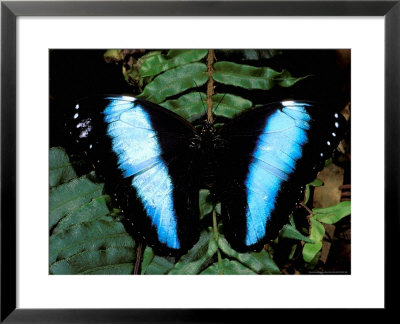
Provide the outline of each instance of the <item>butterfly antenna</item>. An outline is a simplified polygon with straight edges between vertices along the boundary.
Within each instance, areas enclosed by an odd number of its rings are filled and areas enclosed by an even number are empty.
[[[200,99],[201,102],[203,107],[204,113],[205,114],[207,114],[207,111],[205,105],[204,107],[204,103],[202,99],[201,94],[199,91],[197,91],[199,95]],[[194,79],[193,81],[196,86],[196,88],[199,88],[196,82],[195,81]]]
[[[218,103],[218,104],[213,112],[215,115],[215,113],[218,108],[220,104],[224,98],[226,94],[225,92],[221,99]]]

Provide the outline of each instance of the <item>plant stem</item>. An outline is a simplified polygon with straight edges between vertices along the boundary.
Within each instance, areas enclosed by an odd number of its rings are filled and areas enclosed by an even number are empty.
[[[209,123],[213,123],[214,119],[212,110],[213,108],[213,104],[212,97],[214,93],[214,81],[212,77],[214,71],[213,66],[214,61],[215,59],[215,55],[214,50],[209,49],[211,50],[208,50],[207,63],[207,68],[209,77],[207,85],[207,119]]]
[[[213,220],[213,224],[214,238],[218,245],[218,236],[219,238],[218,226],[217,222],[216,213],[215,209],[214,209],[212,214]],[[221,253],[218,247],[217,254],[218,260],[218,264],[219,274],[223,274],[224,272],[223,266]]]
[[[302,202],[299,204],[299,205],[303,207],[305,210],[306,208],[306,210],[312,217],[313,213],[312,210]]]
[[[143,244],[141,243],[139,243],[137,248],[136,255],[136,260],[134,268],[134,272],[133,273],[134,275],[138,275],[140,274],[140,270],[142,258],[143,252]]]

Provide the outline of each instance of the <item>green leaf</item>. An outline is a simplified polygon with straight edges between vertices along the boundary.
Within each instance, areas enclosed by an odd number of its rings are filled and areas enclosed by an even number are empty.
[[[298,240],[306,242],[313,243],[313,241],[309,238],[300,233],[294,226],[288,224],[284,226],[281,231],[280,234],[281,237],[286,238]]]
[[[112,273],[127,274],[131,273],[131,271],[135,258],[135,250],[131,247],[112,247],[102,250],[87,250],[56,262],[50,266],[50,274],[97,274],[102,272],[108,274]]]
[[[82,272],[81,273],[81,274],[100,275],[129,275],[133,273],[134,266],[133,262],[130,262],[126,263],[110,264],[102,266],[99,266],[95,268],[86,270]]]
[[[218,245],[214,238],[213,232],[211,228],[207,230],[202,232],[199,240],[194,246],[188,253],[181,257],[178,262],[174,265],[173,269],[168,274],[197,274],[201,269],[206,262],[208,260],[216,253],[218,249]]]
[[[148,275],[157,275],[166,274],[171,270],[174,265],[172,262],[163,257],[158,256],[154,256],[154,257],[149,265],[147,266],[145,274]]]
[[[210,198],[210,191],[206,189],[201,189],[199,195],[199,199],[200,215],[200,219],[201,219],[205,216],[211,213],[213,209],[213,205],[209,198]]]
[[[151,247],[147,246],[143,254],[143,257],[141,265],[141,274],[145,274],[146,271],[148,266],[152,261],[155,255],[153,250]]]
[[[109,200],[109,196],[100,196],[93,199],[89,202],[74,210],[68,214],[63,217],[57,224],[52,233],[54,234],[63,230],[75,224],[92,221],[92,220],[99,219],[113,221],[112,217],[105,217],[109,214],[109,210],[107,204]]]
[[[188,89],[192,88],[197,84],[199,87],[208,81],[207,67],[204,63],[192,63],[169,70],[159,75],[151,82],[146,86],[142,93],[137,96],[138,98],[145,99],[158,104],[165,100],[166,98],[183,92]]]
[[[301,77],[297,78],[292,76],[289,72],[283,69],[281,72],[277,72],[273,71],[276,73],[276,77],[274,78],[279,86],[287,88],[292,86],[299,81],[300,81],[308,77],[308,76]],[[270,74],[274,74],[273,72]]]
[[[312,262],[315,257],[321,249],[322,247],[322,242],[317,242],[319,243],[307,243],[304,245],[302,255],[303,253],[303,259],[307,262]]]
[[[289,221],[291,226],[295,228],[296,228],[293,215],[292,213],[289,217]]]
[[[154,253],[153,249],[151,247],[147,246],[143,254],[143,258],[141,266],[141,274],[152,275],[156,275],[165,274],[172,268],[174,264],[169,260],[165,257],[156,256]]]
[[[50,229],[62,218],[74,210],[91,201],[92,199],[101,195],[103,190],[103,184],[97,184],[92,182],[85,176],[84,176],[50,189],[49,210],[50,210],[49,221]]]
[[[216,204],[215,208],[216,214],[221,215],[221,203],[220,202]]]
[[[213,110],[216,116],[220,116],[228,118],[233,118],[253,106],[252,102],[239,96],[234,95],[230,94],[217,94],[212,97],[214,107]],[[216,109],[217,105],[219,107]]]
[[[307,262],[312,262],[315,257],[322,247],[322,239],[325,233],[325,229],[323,225],[312,217],[311,219],[310,217],[311,228],[310,239],[315,243],[306,243],[303,248],[303,259]]]
[[[69,158],[64,149],[60,147],[52,147],[49,152],[49,183],[50,187],[54,187],[67,182],[74,178],[76,178],[76,174],[69,160]]]
[[[152,77],[141,77],[140,73],[139,72],[140,66],[148,59],[153,56],[157,56],[157,55],[161,54],[161,51],[152,51],[142,56],[137,60],[136,64],[132,64],[130,68],[126,69],[126,67],[124,64],[123,68],[123,74],[127,82],[142,87],[144,83],[147,83],[151,81]]]
[[[351,201],[343,201],[336,205],[324,208],[314,208],[313,210],[314,218],[319,221],[328,224],[334,224],[343,218],[351,214]]]
[[[307,204],[308,200],[309,202],[310,192],[310,186],[319,187],[317,186],[322,186],[324,184],[323,181],[317,178],[316,179],[305,186],[305,197],[304,204]]]
[[[184,118],[190,122],[200,118],[206,113],[206,93],[201,93],[191,92],[184,95],[175,100],[168,100],[160,104],[163,107],[170,110]],[[203,102],[199,99],[202,98]]]
[[[247,89],[253,89],[270,90],[276,85],[284,87],[289,87],[293,85],[297,82],[305,78],[305,77],[296,78],[291,76],[289,72],[285,70],[279,72],[267,67],[262,67],[260,68],[247,65],[243,65],[225,61],[214,63],[215,71],[213,75],[214,80],[221,83],[241,87]]]
[[[224,253],[228,256],[236,259],[254,271],[261,274],[280,274],[280,269],[271,258],[267,252],[268,251],[263,250],[260,252],[243,253],[239,253],[232,249],[227,241],[223,235],[219,234],[218,245],[223,253]]]
[[[222,263],[224,271],[223,275],[224,274],[229,275],[236,275],[240,274],[245,275],[255,275],[256,273],[250,269],[238,262],[234,260],[222,259]],[[215,275],[219,274],[219,267],[218,263],[214,263],[199,274],[204,275]]]
[[[310,218],[311,225],[311,229],[310,238],[314,243],[320,242],[322,239],[325,233],[325,229],[323,225],[318,221],[313,218]]]
[[[293,259],[294,256],[297,248],[297,244],[293,244],[291,248],[290,252],[288,256],[288,259]]]
[[[203,49],[190,50],[184,49],[185,50],[178,49],[180,50],[170,50],[167,55],[161,54],[161,52],[158,52],[154,55],[148,56],[142,60],[140,67],[140,76],[143,77],[150,76],[154,76],[162,72],[178,66],[181,66],[190,63],[199,61],[207,55],[208,51]]]
[[[50,189],[50,204],[49,225],[51,234],[49,240],[49,261],[51,274],[131,274],[133,269],[136,256],[135,251],[135,243],[131,236],[127,233],[123,225],[117,218],[112,216],[116,211],[110,212],[108,206],[110,198],[102,194],[104,185],[92,182],[87,175],[79,178],[75,178],[68,182],[57,186]],[[56,149],[49,149],[54,153],[58,154]],[[60,161],[58,158],[52,161]]]
[[[317,178],[308,184],[311,186],[312,186],[316,187],[321,186],[324,184],[323,181]]]
[[[162,106],[176,113],[190,122],[200,118],[206,114],[206,93],[201,93],[191,92],[184,95],[175,100],[168,100],[160,104]],[[213,106],[213,110],[216,116],[222,116],[228,118],[232,118],[252,107],[252,102],[241,97],[230,94],[217,94],[212,97]]]
[[[310,186],[308,183],[305,187],[305,193],[304,204],[307,204],[309,200],[310,196]]]
[[[132,238],[125,230],[124,226],[119,222],[114,222],[112,218],[108,216],[109,220],[96,220],[89,222],[80,223],[69,227],[66,229],[51,236],[49,242],[50,249],[49,252],[49,262],[51,264],[59,260],[68,258],[76,254],[84,252],[84,251],[103,250],[113,247],[114,248],[134,248],[135,244]]]

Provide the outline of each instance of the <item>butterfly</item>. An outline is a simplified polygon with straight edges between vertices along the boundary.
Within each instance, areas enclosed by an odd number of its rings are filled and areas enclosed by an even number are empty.
[[[105,191],[111,193],[114,202],[125,217],[126,226],[137,240],[153,247],[156,253],[166,255],[177,255],[185,253],[198,241],[200,229],[199,208],[199,189],[204,188],[211,190],[211,199],[215,202],[221,202],[221,213],[224,235],[234,249],[240,252],[260,250],[268,240],[274,239],[296,206],[304,197],[304,186],[314,179],[341,140],[347,123],[341,114],[332,111],[322,104],[305,101],[283,101],[257,107],[240,115],[217,129],[206,119],[198,129],[178,115],[154,103],[128,96],[117,95],[84,99],[77,102],[69,117],[70,125],[70,134],[77,148],[92,165],[99,180],[105,182]]]

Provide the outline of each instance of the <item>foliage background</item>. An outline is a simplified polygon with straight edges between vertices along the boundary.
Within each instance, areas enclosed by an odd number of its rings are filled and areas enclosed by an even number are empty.
[[[173,110],[195,124],[204,113],[199,94],[206,100],[207,84],[207,50],[190,51],[100,50],[79,51],[65,50],[52,50],[50,57],[50,274],[132,274],[136,256],[136,246],[134,241],[124,229],[119,211],[113,208],[112,202],[101,184],[93,182],[91,171],[77,155],[69,157],[70,139],[66,134],[64,113],[70,109],[72,100],[100,93],[119,93],[134,94]],[[240,254],[230,248],[223,236],[223,228],[217,224],[218,205],[213,207],[208,200],[206,189],[200,192],[200,216],[204,225],[200,240],[193,249],[179,259],[156,256],[150,248],[145,248],[141,270],[141,274],[244,274],[332,272],[339,273],[350,273],[350,216],[350,201],[344,201],[338,186],[350,183],[350,154],[348,137],[340,149],[341,153],[328,162],[321,175],[325,183],[317,180],[307,186],[306,199],[307,206],[313,210],[313,217],[304,208],[296,210],[278,237],[261,252]],[[219,122],[223,122],[233,117],[238,113],[255,105],[285,99],[303,99],[327,102],[341,109],[349,116],[350,70],[349,52],[344,51],[322,50],[318,51],[270,50],[217,50],[212,65],[215,94],[212,98],[214,106],[222,100],[218,109]],[[193,84],[194,79],[198,88]]]

